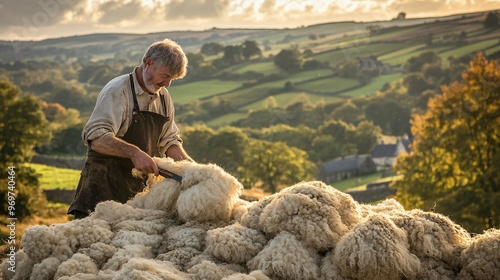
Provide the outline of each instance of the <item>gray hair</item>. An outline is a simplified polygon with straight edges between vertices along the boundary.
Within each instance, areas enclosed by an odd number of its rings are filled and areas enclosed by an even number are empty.
[[[176,79],[182,78],[186,75],[187,69],[188,60],[180,45],[176,42],[169,39],[164,39],[163,41],[159,41],[152,44],[145,53],[141,62],[145,63],[146,59],[151,57],[153,60],[153,65],[156,67],[166,66],[170,70],[170,74]]]

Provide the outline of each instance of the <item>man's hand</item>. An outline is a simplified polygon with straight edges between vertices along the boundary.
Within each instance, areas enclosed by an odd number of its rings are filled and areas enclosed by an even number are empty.
[[[158,167],[152,158],[147,154],[138,148],[137,151],[132,155],[131,159],[136,169],[146,174],[153,173],[158,177],[159,173]]]
[[[152,158],[146,153],[141,150],[136,146],[126,142],[121,139],[116,137],[110,133],[104,135],[101,137],[92,141],[91,148],[95,151],[103,154],[117,156],[121,157],[130,158],[133,163],[135,168],[140,171],[146,174],[153,173],[157,176],[159,175],[158,167]]]

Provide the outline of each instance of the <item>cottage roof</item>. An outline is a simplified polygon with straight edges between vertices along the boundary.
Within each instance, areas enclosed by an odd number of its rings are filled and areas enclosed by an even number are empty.
[[[374,158],[395,157],[397,156],[397,144],[377,144],[372,151],[371,156]]]
[[[320,166],[324,171],[328,173],[345,171],[352,170],[359,168],[366,160],[370,158],[370,155],[365,154],[363,155],[353,155],[342,157],[336,158],[327,162],[321,163]]]

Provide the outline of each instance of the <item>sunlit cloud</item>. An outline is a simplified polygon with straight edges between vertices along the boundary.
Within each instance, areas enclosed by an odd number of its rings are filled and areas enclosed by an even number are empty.
[[[500,9],[500,0],[331,0],[178,0],[35,0],[18,0],[14,1],[1,1],[0,17],[2,22],[1,39],[35,39],[93,33],[114,32],[126,32],[143,33],[180,30],[202,30],[214,27],[225,28],[290,28],[327,22],[350,21],[366,22],[391,20],[401,12],[405,12],[408,18],[443,16],[453,14],[496,9]]]

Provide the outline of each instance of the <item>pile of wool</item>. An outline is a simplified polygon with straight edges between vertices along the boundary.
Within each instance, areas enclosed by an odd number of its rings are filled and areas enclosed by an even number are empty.
[[[16,273],[9,270],[10,265],[7,259],[2,264],[2,279],[206,279],[210,280],[329,279],[500,279],[500,230],[490,230],[473,238],[462,228],[443,215],[419,210],[406,211],[395,199],[389,199],[375,205],[359,204],[352,197],[318,181],[301,182],[254,202],[245,201],[239,197],[243,187],[239,181],[216,165],[187,162],[174,162],[170,159],[155,159],[158,165],[182,176],[182,182],[151,176],[148,181],[148,188],[124,204],[111,201],[99,203],[94,212],[87,218],[49,226],[33,226],[26,229],[22,241],[23,248],[16,252]]]

